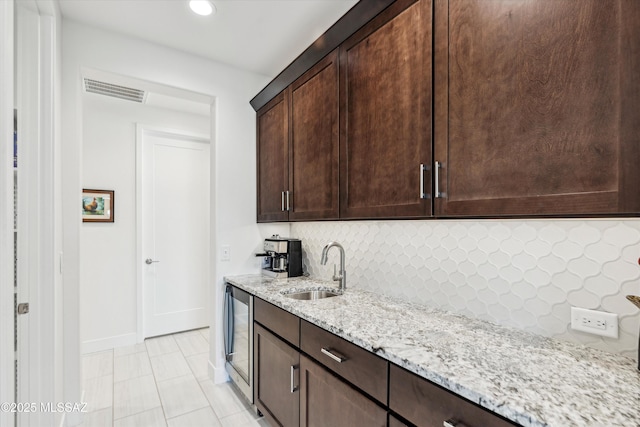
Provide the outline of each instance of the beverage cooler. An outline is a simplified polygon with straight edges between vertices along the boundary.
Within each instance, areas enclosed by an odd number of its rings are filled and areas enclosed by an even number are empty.
[[[226,369],[232,381],[251,403],[253,402],[253,296],[246,292],[227,283],[225,290],[224,313],[224,345],[225,349]]]

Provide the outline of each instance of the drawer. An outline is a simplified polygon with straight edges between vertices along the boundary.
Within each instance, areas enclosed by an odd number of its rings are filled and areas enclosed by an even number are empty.
[[[466,427],[510,427],[517,425],[470,402],[412,373],[392,364],[390,368],[389,383],[389,408],[418,427],[442,427],[445,420],[453,420]]]
[[[387,401],[387,392],[388,362],[372,353],[363,349],[312,324],[303,320],[301,324],[301,350],[335,373],[385,405]]]
[[[300,319],[296,316],[259,298],[255,298],[254,303],[254,320],[262,325],[283,339],[296,347],[299,347],[300,341]]]

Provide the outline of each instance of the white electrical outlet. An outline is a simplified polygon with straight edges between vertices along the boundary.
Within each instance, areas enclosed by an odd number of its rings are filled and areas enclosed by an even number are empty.
[[[230,261],[231,256],[230,253],[230,246],[228,245],[225,245],[221,246],[221,261]]]
[[[618,314],[586,309],[575,307],[571,307],[571,325],[572,329],[603,336],[615,338],[618,338]]]

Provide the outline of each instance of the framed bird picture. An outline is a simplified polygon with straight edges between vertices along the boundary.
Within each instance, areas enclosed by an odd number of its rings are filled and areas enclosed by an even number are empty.
[[[114,222],[114,191],[106,190],[83,189],[82,194],[82,222]]]

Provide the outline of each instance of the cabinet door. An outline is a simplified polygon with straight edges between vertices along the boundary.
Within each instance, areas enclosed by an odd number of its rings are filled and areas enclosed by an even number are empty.
[[[421,164],[431,165],[431,101],[432,73],[431,64],[432,42],[432,0],[398,0],[340,46],[340,52],[340,213],[342,218],[419,217],[431,214],[431,201],[421,197],[421,179],[427,194],[431,192],[430,172],[422,170]]]
[[[337,51],[334,51],[313,67],[291,86],[291,129],[289,189],[291,194],[289,220],[334,219],[339,218],[339,191],[338,88],[338,76]]]
[[[323,368],[304,356],[300,356],[300,384],[301,388],[300,401],[300,427],[385,427],[387,423],[387,412],[358,391],[352,388]]]
[[[298,370],[300,358],[298,351],[291,347],[258,324],[254,324],[254,357],[255,383],[254,400],[256,405],[272,426],[290,427],[299,425],[299,374]]]
[[[388,427],[409,427],[409,426],[392,415],[390,414],[389,416]]]
[[[436,214],[445,216],[593,214],[640,211],[640,170],[637,166],[640,155],[640,121],[636,115],[640,104],[640,52],[636,44],[640,37],[640,1],[565,0],[517,2],[509,0],[437,0],[435,10],[435,160],[442,162],[440,187],[445,197],[436,201]]]
[[[288,101],[286,97],[287,92],[282,92],[257,112],[257,222],[280,221],[288,221],[288,213],[286,209],[285,192],[288,188],[288,150],[289,132]]]

